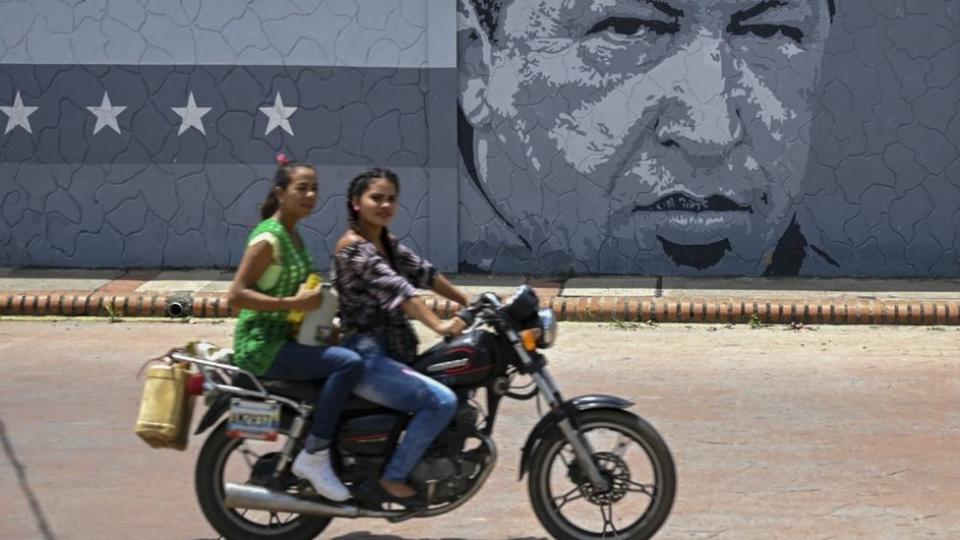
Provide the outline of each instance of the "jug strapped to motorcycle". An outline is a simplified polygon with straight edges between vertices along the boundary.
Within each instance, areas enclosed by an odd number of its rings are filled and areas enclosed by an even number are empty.
[[[144,385],[138,417],[134,432],[152,448],[170,448],[183,451],[187,448],[190,424],[192,419],[194,399],[187,390],[191,367],[188,363],[175,361],[170,357],[178,349],[173,349],[165,355],[148,361],[139,369],[137,379],[146,369],[147,377]]]

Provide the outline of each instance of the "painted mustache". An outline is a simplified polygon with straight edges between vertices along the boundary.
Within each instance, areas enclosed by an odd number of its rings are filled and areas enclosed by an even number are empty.
[[[681,193],[675,193],[662,197],[650,205],[636,205],[631,212],[668,211],[680,211],[697,213],[711,211],[719,212],[738,211],[752,212],[752,207],[742,205],[722,195],[714,195],[704,198],[696,197]]]

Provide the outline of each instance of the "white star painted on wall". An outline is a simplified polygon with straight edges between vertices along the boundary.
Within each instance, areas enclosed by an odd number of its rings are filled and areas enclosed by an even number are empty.
[[[119,134],[121,133],[117,120],[117,116],[127,108],[126,106],[113,106],[107,92],[105,92],[102,99],[100,106],[88,106],[87,109],[96,116],[96,123],[93,132],[95,135],[105,127],[110,127]]]
[[[35,106],[24,106],[19,90],[17,90],[14,101],[13,106],[0,106],[0,110],[8,116],[8,120],[4,134],[8,134],[14,129],[19,126],[32,135],[32,129],[28,117],[39,108]]]
[[[266,115],[269,119],[265,134],[266,136],[278,127],[280,127],[290,135],[294,135],[291,125],[288,120],[297,109],[297,107],[285,107],[281,95],[277,92],[274,104],[268,107],[261,107],[260,111]]]
[[[181,117],[182,121],[178,132],[178,136],[182,134],[188,129],[192,127],[196,129],[205,135],[205,131],[202,120],[203,116],[213,108],[209,107],[199,107],[197,106],[192,92],[189,92],[188,101],[186,107],[172,107],[172,110]]]

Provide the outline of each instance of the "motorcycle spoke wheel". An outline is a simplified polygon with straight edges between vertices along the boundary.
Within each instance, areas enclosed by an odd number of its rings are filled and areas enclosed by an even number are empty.
[[[623,457],[618,459],[615,453],[600,450],[611,450],[616,447],[611,441],[621,434],[607,426],[592,426],[583,432],[594,451],[594,458],[602,474],[611,485],[611,489],[604,493],[598,493],[572,457],[572,449],[565,441],[553,457],[547,487],[551,500],[555,502],[554,510],[573,526],[598,538],[619,537],[619,531],[628,529],[643,519],[652,501],[649,496],[637,496],[637,491],[629,491],[628,486],[632,483],[655,484],[655,474],[647,456],[638,443],[632,441],[628,444],[617,443],[621,449],[626,446]]]
[[[646,495],[652,499],[655,495],[654,490],[654,486],[631,481],[627,481],[625,487],[628,491],[633,492],[642,493]]]
[[[331,518],[307,516],[294,513],[236,508],[227,508],[224,498],[224,488],[227,483],[265,485],[267,478],[276,468],[276,460],[288,438],[285,432],[275,441],[257,441],[246,439],[232,439],[227,436],[227,422],[222,422],[209,436],[200,452],[195,475],[196,489],[201,508],[208,521],[222,536],[234,540],[264,540],[268,539],[303,540],[315,538],[329,525]],[[281,486],[273,485],[273,489],[280,489],[294,495],[298,494],[303,483],[287,475],[282,481]]]
[[[613,514],[613,505],[600,505],[599,507],[603,523],[603,529],[601,535],[606,538],[608,530],[616,537],[620,534],[615,525]]]
[[[239,447],[239,451],[241,455],[246,462],[250,469],[252,470],[256,462],[261,456],[255,452],[251,449],[249,447],[246,441],[242,441]]]
[[[672,507],[675,488],[675,472],[671,456],[662,440],[650,425],[629,414],[612,411],[592,411],[582,414],[579,420],[580,429],[592,453],[593,462],[609,485],[609,489],[601,490],[594,487],[574,456],[571,445],[562,437],[545,440],[535,451],[529,486],[534,509],[546,529],[556,538],[581,540],[610,538],[623,539],[648,538],[659,529]]]
[[[260,441],[245,439],[237,439],[226,447],[224,455],[223,469],[220,475],[220,490],[226,483],[243,484],[249,483],[253,478],[254,467],[258,460],[270,454],[281,452],[286,438],[281,436],[277,441]],[[262,528],[274,530],[282,530],[296,525],[296,520],[300,518],[300,514],[277,512],[262,510],[234,509],[225,508],[227,512],[233,513],[241,526],[253,530]],[[297,489],[287,489],[288,493],[297,494]]]
[[[553,497],[553,502],[557,510],[562,510],[563,506],[569,503],[577,500],[583,497],[582,493],[579,486],[575,486],[569,492],[557,497]]]

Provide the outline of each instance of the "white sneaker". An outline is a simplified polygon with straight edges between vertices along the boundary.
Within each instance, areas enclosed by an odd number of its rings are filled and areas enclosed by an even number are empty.
[[[330,458],[330,449],[325,449],[312,454],[302,450],[296,458],[292,466],[292,472],[297,476],[309,481],[317,493],[330,500],[340,502],[348,500],[351,496],[350,492],[342,483],[333,470]]]

